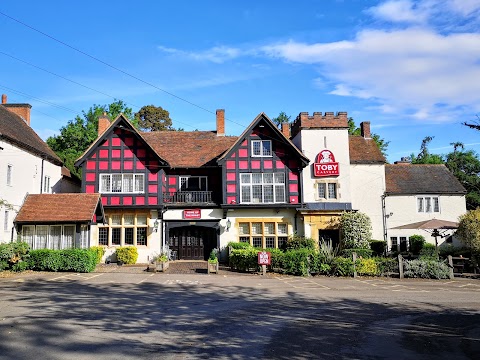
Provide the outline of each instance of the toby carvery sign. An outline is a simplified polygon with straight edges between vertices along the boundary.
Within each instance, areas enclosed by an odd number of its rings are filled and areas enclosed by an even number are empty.
[[[314,176],[316,177],[339,176],[339,163],[335,162],[335,158],[333,154],[330,150],[323,150],[316,155],[316,160],[313,165],[314,169]]]

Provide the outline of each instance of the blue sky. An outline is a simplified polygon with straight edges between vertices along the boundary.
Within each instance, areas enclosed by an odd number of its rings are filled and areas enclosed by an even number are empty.
[[[480,151],[480,133],[460,124],[475,121],[480,113],[480,0],[400,0],[378,1],[361,0],[273,1],[91,1],[73,2],[53,1],[4,2],[0,4],[0,29],[2,36],[0,48],[0,92],[8,94],[8,102],[27,102],[32,104],[32,126],[44,139],[55,133],[71,119],[94,104],[106,104],[120,98],[136,111],[143,105],[153,104],[168,109],[175,126],[190,130],[215,130],[215,109],[225,108],[227,134],[239,135],[258,113],[264,112],[272,118],[284,111],[294,119],[301,112],[347,111],[357,122],[371,121],[373,131],[389,141],[388,159],[392,162],[412,153],[418,153],[421,141],[426,135],[435,137],[430,146],[431,152],[446,153],[451,150],[450,142],[462,141],[468,149]]]

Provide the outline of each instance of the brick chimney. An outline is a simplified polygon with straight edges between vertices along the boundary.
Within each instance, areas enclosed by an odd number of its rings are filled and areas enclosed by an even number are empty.
[[[217,109],[216,112],[216,120],[217,132],[217,136],[225,136],[225,110],[223,109]]]
[[[30,119],[31,107],[33,107],[29,104],[24,103],[14,104],[7,104],[7,96],[6,94],[2,94],[2,105],[7,108],[10,112],[14,113],[19,116],[30,126]]]
[[[98,120],[98,136],[100,136],[110,125],[110,118],[108,117],[106,112],[104,112],[103,115],[100,116]]]
[[[288,139],[290,138],[290,124],[287,122],[285,122],[281,124],[282,128],[281,130],[284,136]]]
[[[371,138],[370,123],[369,121],[365,121],[365,122],[360,123],[361,132],[361,136],[367,139],[369,139]]]

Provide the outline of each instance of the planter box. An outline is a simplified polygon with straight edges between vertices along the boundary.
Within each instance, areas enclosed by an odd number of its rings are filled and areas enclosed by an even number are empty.
[[[213,273],[219,274],[218,273],[219,268],[219,264],[218,262],[216,263],[212,263],[208,262],[208,274]]]
[[[169,265],[169,262],[154,262],[153,267],[155,272],[164,272],[168,269]]]

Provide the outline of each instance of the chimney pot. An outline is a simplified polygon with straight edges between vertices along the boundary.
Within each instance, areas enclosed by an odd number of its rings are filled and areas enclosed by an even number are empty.
[[[371,138],[370,123],[369,121],[365,121],[360,124],[361,131],[361,135],[365,138],[367,139]]]
[[[2,94],[2,104],[6,104],[7,102],[7,95],[6,94]]]
[[[217,132],[217,136],[225,136],[225,110],[223,109],[217,109],[216,112],[216,120]]]

